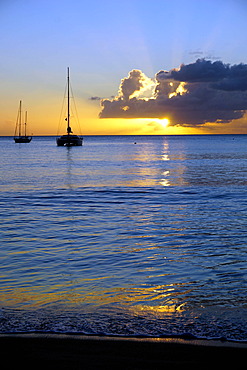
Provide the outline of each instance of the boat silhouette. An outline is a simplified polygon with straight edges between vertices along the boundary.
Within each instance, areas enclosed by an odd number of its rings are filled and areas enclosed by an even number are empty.
[[[15,143],[27,143],[31,142],[32,138],[32,136],[27,136],[26,132],[27,122],[27,110],[25,113],[25,120],[26,121],[22,122],[22,101],[20,100],[17,118],[15,131],[14,138]],[[22,134],[23,132],[24,130],[24,134]],[[18,136],[17,134],[18,132]]]
[[[69,67],[67,70],[67,118],[66,116],[65,120],[67,123],[67,134],[63,135],[60,137],[56,139],[57,145],[58,146],[82,146],[83,138],[77,135],[73,135],[72,129],[70,125],[70,82]]]

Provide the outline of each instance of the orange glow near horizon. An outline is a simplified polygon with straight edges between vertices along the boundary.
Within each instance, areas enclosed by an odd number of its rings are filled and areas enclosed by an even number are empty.
[[[73,132],[77,134],[88,135],[166,135],[215,134],[242,134],[247,133],[244,129],[243,123],[239,122],[237,125],[231,124],[220,125],[218,124],[209,123],[202,126],[194,127],[172,126],[167,118],[161,119],[149,118],[122,119],[118,118],[100,119],[96,117],[85,116],[80,121],[80,130],[78,131],[77,125],[72,125]],[[49,120],[44,117],[38,117],[38,119],[30,115],[29,121],[28,134],[32,134],[35,136],[63,134],[63,128],[61,127],[58,133],[58,118],[54,115],[53,117],[49,116]],[[13,136],[15,128],[15,120],[6,120],[0,127],[0,136]],[[66,130],[65,125],[64,127],[64,133]]]
[[[205,134],[246,134],[246,128],[247,114],[241,119],[226,124],[218,123],[209,123],[199,126],[190,127],[171,125],[168,118],[161,119],[155,118],[135,118],[131,119],[119,118],[106,118],[102,119],[98,118],[99,107],[91,103],[85,102],[83,104],[77,105],[80,123],[80,128],[78,132],[78,126],[72,124],[72,129],[76,134],[89,135],[174,135]],[[32,109],[28,110],[28,134],[33,134],[34,136],[45,135],[55,135],[63,133],[63,125],[58,132],[59,124],[59,115],[61,107],[58,102],[53,99],[49,102],[44,102],[41,104],[32,104],[33,102],[27,102]],[[17,104],[12,103],[4,107],[3,105],[0,115],[0,136],[13,136],[16,122]],[[66,122],[64,125],[64,131],[66,131]]]

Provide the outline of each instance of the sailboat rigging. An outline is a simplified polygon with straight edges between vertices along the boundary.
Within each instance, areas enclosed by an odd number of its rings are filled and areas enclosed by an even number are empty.
[[[56,139],[57,145],[58,146],[82,146],[82,144],[83,138],[79,136],[73,134],[70,124],[70,82],[69,67],[67,70],[67,116],[65,119],[67,122],[67,134],[63,135],[60,137]]]
[[[23,130],[22,115],[22,101],[20,101],[19,106],[15,131],[14,140],[17,143],[28,143],[32,140],[32,136],[27,136],[26,132],[27,120],[27,111],[25,112],[24,131],[24,135],[22,134]],[[18,136],[17,134],[18,131]]]

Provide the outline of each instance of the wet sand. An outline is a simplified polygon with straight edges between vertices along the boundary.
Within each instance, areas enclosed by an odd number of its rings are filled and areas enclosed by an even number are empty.
[[[26,369],[33,369],[37,368],[50,369],[159,369],[167,369],[169,365],[173,369],[182,368],[186,365],[193,369],[215,368],[225,366],[234,366],[234,369],[243,368],[246,359],[247,351],[247,344],[235,343],[229,342],[192,340],[160,339],[156,338],[150,339],[138,339],[103,337],[80,336],[70,335],[49,335],[29,334],[15,335],[0,335],[1,361],[3,369],[11,369],[22,366]]]

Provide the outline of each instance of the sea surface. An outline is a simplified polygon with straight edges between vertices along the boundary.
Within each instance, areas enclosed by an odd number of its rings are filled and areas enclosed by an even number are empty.
[[[26,332],[95,334],[100,335],[203,338],[216,338],[247,342],[247,135],[207,135],[203,136],[86,136],[82,147],[56,147],[55,137],[34,137],[30,144],[16,144],[11,137],[0,137],[0,333]]]

